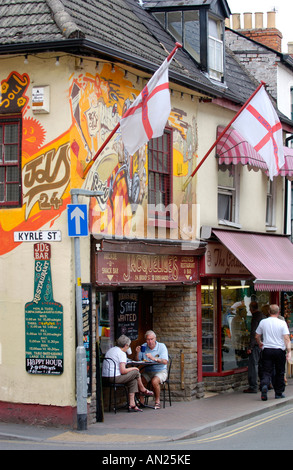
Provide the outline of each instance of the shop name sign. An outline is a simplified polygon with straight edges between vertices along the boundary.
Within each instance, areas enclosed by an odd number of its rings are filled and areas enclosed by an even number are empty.
[[[236,258],[234,254],[229,251],[224,245],[218,244],[209,243],[205,259],[205,273],[210,275],[213,274],[217,275],[222,274],[243,274],[247,275],[251,274],[241,262]]]
[[[54,242],[61,241],[62,237],[61,236],[61,231],[57,230],[53,231],[22,231],[14,232],[14,241],[17,242]]]
[[[188,283],[198,281],[198,265],[196,256],[166,255],[162,255],[114,253],[100,252],[96,254],[96,280],[98,284],[117,284],[130,283],[134,284],[151,283]]]

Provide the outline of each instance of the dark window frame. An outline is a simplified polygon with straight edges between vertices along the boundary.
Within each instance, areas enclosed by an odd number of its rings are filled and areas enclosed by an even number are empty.
[[[0,208],[14,208],[22,206],[22,182],[21,159],[21,154],[22,118],[18,115],[13,115],[11,116],[0,116],[0,179],[0,187],[3,183],[3,200],[0,200]],[[18,126],[17,133],[17,141],[11,142],[7,142],[5,138],[7,127],[14,124]],[[5,150],[11,145],[18,145],[17,154],[17,160],[5,161]],[[19,189],[17,199],[10,201],[7,200],[7,185],[11,184],[18,185]],[[9,177],[8,173],[11,168],[18,168],[18,177],[14,180],[9,181]],[[3,173],[3,182],[2,179],[2,171]]]
[[[160,226],[160,220],[165,221],[168,227],[173,227],[172,214],[172,210],[166,212],[166,208],[171,205],[172,208],[173,198],[173,128],[166,127],[162,136],[149,141],[148,148],[148,198],[149,208],[148,215],[155,221],[155,225]],[[167,139],[166,152],[164,148],[164,139]],[[157,210],[160,204],[162,204],[162,211]],[[154,212],[152,209],[152,204],[157,208]],[[157,199],[157,195],[164,196],[159,200]],[[162,145],[160,148],[160,141]]]

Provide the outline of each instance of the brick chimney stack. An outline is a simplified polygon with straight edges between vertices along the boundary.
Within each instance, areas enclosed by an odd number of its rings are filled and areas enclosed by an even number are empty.
[[[264,13],[260,12],[255,12],[255,28],[252,27],[252,13],[244,13],[244,29],[241,29],[241,21],[240,14],[238,13],[232,15],[232,28],[235,30],[239,30],[239,32],[247,37],[265,45],[266,46],[277,51],[278,52],[282,52],[282,40],[283,36],[281,32],[276,28],[276,11],[271,11],[267,13],[267,27],[265,28],[263,23],[263,19]]]

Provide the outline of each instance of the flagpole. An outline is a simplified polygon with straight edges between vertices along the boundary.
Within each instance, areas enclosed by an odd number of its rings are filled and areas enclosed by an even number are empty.
[[[106,146],[113,136],[118,130],[120,126],[120,121],[116,126],[111,132],[105,141],[99,149],[93,158],[88,164],[85,169],[83,173],[83,178],[85,178],[88,172],[94,163],[95,161]],[[167,60],[169,63],[175,54],[178,48],[182,48],[182,46],[180,43],[176,42],[174,48],[168,56]]]
[[[258,92],[261,88],[261,87],[266,85],[266,83],[262,81],[261,82],[260,84],[254,92],[241,108],[229,123],[221,133],[217,139],[208,151],[200,162],[192,173],[188,178],[184,184],[183,187],[183,191],[186,191],[185,190],[192,179],[207,158],[218,143],[226,132],[231,126],[236,119]]]
[[[95,161],[106,146],[113,136],[116,133],[120,126],[120,122],[118,122],[118,123],[115,127],[111,132],[107,138],[97,152],[93,158],[88,164],[83,173],[83,178],[85,178],[88,172],[94,163]]]

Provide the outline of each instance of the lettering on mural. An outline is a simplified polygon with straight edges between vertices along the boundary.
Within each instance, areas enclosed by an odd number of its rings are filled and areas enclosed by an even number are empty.
[[[37,201],[41,210],[45,210],[53,208],[58,209],[63,203],[62,197],[69,183],[70,175],[69,143],[60,146],[57,150],[53,149],[41,155],[24,166],[24,186],[26,191],[24,197],[24,201],[26,204],[26,217],[27,219],[32,208]]]
[[[18,113],[23,110],[28,101],[28,98],[25,93],[29,85],[29,78],[27,74],[20,75],[16,72],[11,72],[7,79],[3,80],[1,84],[0,109],[2,114],[13,113]]]

